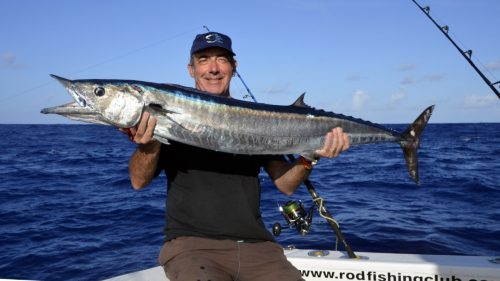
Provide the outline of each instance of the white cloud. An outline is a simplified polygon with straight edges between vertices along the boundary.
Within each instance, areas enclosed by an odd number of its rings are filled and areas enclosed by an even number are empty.
[[[262,91],[263,93],[268,94],[282,94],[289,93],[291,84],[291,82],[289,82],[279,85],[273,85],[269,86]]]
[[[4,53],[0,55],[0,62],[5,66],[11,68],[19,69],[27,67],[27,65],[25,64],[21,64],[17,62],[17,58],[15,54],[9,53]]]
[[[443,80],[445,76],[444,74],[429,74],[431,75],[426,75],[422,76],[421,81],[425,81],[432,82]]]
[[[353,93],[352,102],[353,109],[358,110],[363,108],[366,103],[369,99],[369,96],[362,90],[358,90]]]
[[[486,64],[486,69],[490,70],[488,71],[493,71],[500,70],[500,60],[496,60]]]
[[[479,96],[473,96],[475,95],[470,96],[466,96],[464,99],[464,106],[467,108],[482,108],[492,106],[498,103],[498,98],[492,93],[491,95]]]
[[[402,72],[409,71],[416,69],[417,66],[414,64],[403,64],[398,67],[398,70]]]
[[[404,78],[400,83],[404,85],[407,85],[416,83],[415,79],[412,77],[408,76]]]
[[[399,104],[406,96],[407,95],[405,90],[403,89],[401,89],[397,92],[392,94],[390,100],[390,104],[392,105]]]
[[[408,85],[425,82],[435,82],[443,80],[445,77],[445,75],[443,74],[427,74],[429,75],[424,75],[417,79],[411,76],[407,76],[401,80],[400,84],[404,85]]]
[[[348,81],[358,81],[362,79],[363,77],[358,73],[354,73],[350,75],[345,79]]]
[[[16,57],[14,54],[9,53],[5,53],[1,55],[1,61],[5,64],[7,64],[11,65],[15,63]]]

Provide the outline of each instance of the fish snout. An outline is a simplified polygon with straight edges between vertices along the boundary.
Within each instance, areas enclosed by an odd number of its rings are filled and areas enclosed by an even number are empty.
[[[68,88],[72,83],[72,81],[68,79],[52,74],[50,74],[51,77],[55,79],[59,82],[66,88]]]
[[[50,74],[51,77],[55,79],[60,83],[62,84],[64,88],[68,91],[75,100],[81,107],[85,107],[87,106],[87,102],[84,96],[82,96],[76,89],[75,91],[74,81],[65,78],[52,74]]]

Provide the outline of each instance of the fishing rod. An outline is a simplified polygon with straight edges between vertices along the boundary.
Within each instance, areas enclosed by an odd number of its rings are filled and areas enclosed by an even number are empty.
[[[483,80],[497,96],[500,100],[500,95],[499,91],[495,87],[495,85],[500,83],[500,81],[493,83],[482,73],[472,60],[472,50],[463,51],[455,42],[449,35],[448,31],[450,30],[448,25],[441,26],[434,20],[430,14],[430,7],[428,6],[423,7],[418,4],[416,0],[412,0],[419,8],[434,24],[445,36],[455,47],[461,54],[469,63],[473,68],[480,76]]]
[[[345,239],[341,231],[338,223],[334,220],[332,215],[326,208],[324,204],[324,200],[318,195],[313,185],[309,179],[305,179],[303,183],[306,187],[318,209],[321,216],[326,219],[334,231],[338,240],[343,244],[346,251],[349,257],[353,259],[359,258],[353,251]],[[288,208],[282,209],[286,212],[290,212],[290,214],[303,214],[306,212],[301,212],[301,205],[297,204],[294,201]],[[235,68],[235,72],[254,102],[258,102],[254,96],[251,92],[249,88]],[[287,156],[290,162],[294,162],[296,159],[294,155],[290,154]],[[209,28],[205,24],[203,27],[209,32],[210,32]],[[298,230],[302,233],[307,233],[307,231],[303,232],[303,229]],[[308,220],[303,218],[296,218],[302,220]],[[287,216],[284,212],[285,218],[286,220]],[[306,227],[311,226],[308,223]],[[311,211],[309,215],[311,217]],[[274,226],[273,231],[274,233]]]

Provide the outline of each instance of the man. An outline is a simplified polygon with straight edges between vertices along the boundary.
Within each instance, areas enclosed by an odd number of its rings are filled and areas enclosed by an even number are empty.
[[[163,169],[166,173],[168,182],[166,221],[166,238],[160,254],[159,261],[170,280],[210,280],[214,281],[235,280],[253,280],[257,281],[274,280],[302,280],[300,272],[287,261],[282,249],[265,227],[260,214],[260,187],[258,175],[263,166],[275,185],[283,193],[291,195],[296,189],[310,174],[313,166],[313,160],[323,157],[333,158],[349,148],[349,139],[340,127],[326,133],[326,139],[324,147],[317,150],[314,156],[302,156],[293,163],[289,163],[281,156],[263,155],[259,156],[237,155],[212,151],[190,146],[172,141],[170,145],[164,145],[152,139],[156,119],[145,112],[138,126],[129,131],[132,140],[139,145],[129,161],[129,169],[132,186],[136,189],[140,189],[148,185]],[[193,42],[188,69],[197,89],[213,94],[230,98],[230,83],[237,66],[229,37],[216,31],[197,35]]]

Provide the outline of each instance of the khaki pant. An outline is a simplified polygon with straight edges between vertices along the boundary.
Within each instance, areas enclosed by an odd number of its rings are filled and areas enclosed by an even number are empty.
[[[229,240],[217,240],[194,237],[179,237],[163,244],[158,261],[163,267],[168,278],[172,281],[275,281],[294,281],[303,280],[300,273],[286,258],[281,247],[277,243],[269,242],[248,243]]]

